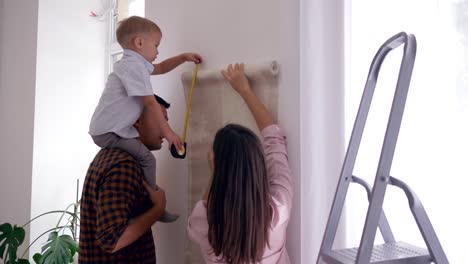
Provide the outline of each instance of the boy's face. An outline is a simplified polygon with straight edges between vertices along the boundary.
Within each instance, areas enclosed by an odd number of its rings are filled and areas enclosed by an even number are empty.
[[[139,46],[140,53],[148,62],[152,63],[156,58],[159,53],[158,50],[162,36],[160,32],[151,32],[142,35],[142,41],[140,47]]]

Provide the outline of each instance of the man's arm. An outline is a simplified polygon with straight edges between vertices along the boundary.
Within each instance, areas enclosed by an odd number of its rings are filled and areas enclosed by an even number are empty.
[[[112,253],[116,252],[125,247],[131,244],[141,237],[144,233],[148,231],[151,227],[162,215],[164,211],[166,202],[164,191],[160,188],[157,190],[152,189],[145,181],[144,183],[145,187],[150,196],[153,203],[153,207],[143,214],[129,221],[130,223],[124,231],[118,240],[112,252]]]
[[[189,61],[191,61],[198,64],[202,62],[202,58],[199,54],[193,53],[184,53],[177,56],[172,57],[163,61],[162,62],[157,64],[153,64],[154,68],[152,75],[163,74],[164,74],[171,71],[183,63]]]
[[[97,213],[96,218],[96,239],[100,247],[105,251],[109,253],[113,253],[131,244],[137,240],[159,219],[163,212],[166,204],[164,192],[163,190],[148,192],[154,205],[146,212],[132,219],[129,218],[131,213],[139,206],[139,201],[138,197],[143,194],[144,190],[141,184],[143,180],[140,169],[135,162],[124,161],[117,164],[105,174],[104,181],[99,187],[97,193],[96,209]]]

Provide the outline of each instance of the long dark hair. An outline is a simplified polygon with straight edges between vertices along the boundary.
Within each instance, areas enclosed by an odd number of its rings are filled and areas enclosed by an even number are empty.
[[[213,145],[214,159],[214,166],[213,179],[207,200],[208,232],[208,238],[216,256],[220,256],[228,263],[235,264],[259,262],[262,258],[265,249],[268,245],[269,232],[272,216],[271,199],[263,150],[260,140],[251,130],[239,125],[229,124],[217,132]]]

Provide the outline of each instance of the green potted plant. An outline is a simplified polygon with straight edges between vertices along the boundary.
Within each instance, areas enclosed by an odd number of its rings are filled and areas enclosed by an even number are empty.
[[[33,218],[22,226],[13,225],[6,223],[0,225],[0,258],[7,264],[30,264],[29,260],[24,258],[31,246],[43,236],[48,235],[48,240],[41,246],[41,252],[33,255],[33,259],[37,264],[62,263],[72,263],[75,255],[78,251],[78,234],[77,234],[79,223],[79,210],[78,189],[79,184],[77,181],[77,192],[76,201],[68,206],[65,210],[60,210],[48,211]],[[60,215],[59,219],[56,225],[41,234],[30,243],[21,256],[18,259],[17,251],[24,241],[25,235],[25,227],[33,221],[41,217],[50,214],[56,214]],[[64,216],[68,216],[65,223],[63,225]]]

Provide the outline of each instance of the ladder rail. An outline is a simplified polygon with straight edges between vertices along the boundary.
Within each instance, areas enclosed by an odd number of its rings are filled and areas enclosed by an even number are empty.
[[[389,179],[389,184],[399,188],[403,190],[407,197],[410,209],[426,244],[429,251],[435,262],[439,264],[444,264],[449,263],[447,257],[444,252],[442,248],[441,244],[438,238],[427,214],[420,200],[414,191],[404,182],[394,177],[390,176]]]
[[[381,64],[388,53],[402,44],[407,42],[408,38],[406,32],[400,32],[388,40],[383,44],[375,55],[369,71],[365,87],[363,92],[351,135],[348,145],[339,179],[330,211],[320,250],[323,251],[331,250],[343,208],[346,195],[352,175],[356,159],[363,133],[375,88]]]
[[[356,263],[361,264],[369,263],[371,256],[374,243],[378,219],[382,211],[382,207],[389,176],[401,123],[414,64],[416,52],[416,41],[414,35],[408,34],[402,32],[389,39],[381,48],[377,54],[372,64],[369,76],[373,81],[373,89],[375,89],[375,85],[381,65],[388,53],[403,44],[403,54],[400,66],[399,74],[385,135],[373,188],[372,194],[372,198],[369,204],[368,210],[359,248]]]
[[[389,243],[396,242],[394,236],[392,232],[386,216],[383,209],[380,217],[378,226],[379,228],[385,243]],[[356,176],[352,176],[352,182],[360,185],[365,189],[367,196],[369,202],[371,199],[371,189],[369,184],[364,180]]]
[[[390,176],[390,172],[395,152],[397,141],[407,97],[416,55],[416,40],[413,35],[400,32],[389,39],[382,45],[374,57],[367,78],[341,171],[318,257],[317,264],[351,263],[364,264],[370,263],[372,256],[374,260],[381,260],[386,257],[395,255],[395,259],[390,258],[381,263],[414,263],[408,261],[416,261],[420,263],[428,263],[433,261],[439,264],[448,264],[448,260],[436,235],[435,231],[421,202],[415,193],[402,181]],[[392,51],[403,45],[403,49],[398,78],[391,107],[372,191],[368,183],[352,174],[363,133],[381,66],[387,55]],[[366,190],[369,203],[364,226],[359,247],[351,249],[337,250],[332,250],[333,245],[350,182],[359,184]],[[395,242],[392,231],[382,208],[386,190],[388,185],[395,186],[403,190],[407,197],[410,209],[427,246],[427,250],[423,249],[401,242]],[[386,244],[374,248],[374,242],[378,226]],[[387,250],[389,255],[382,255]]]

